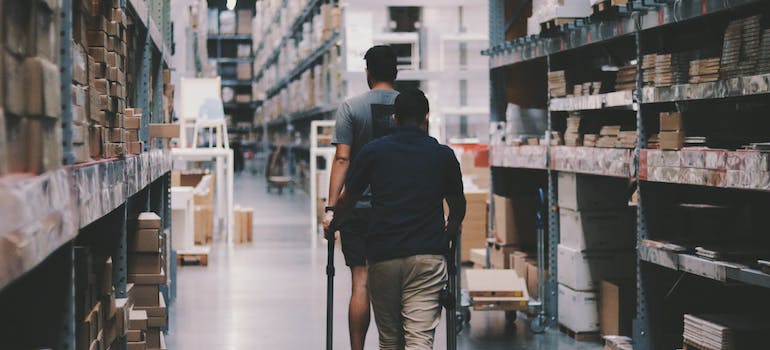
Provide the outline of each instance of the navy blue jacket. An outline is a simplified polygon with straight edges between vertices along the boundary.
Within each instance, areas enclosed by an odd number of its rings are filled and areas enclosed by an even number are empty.
[[[356,197],[371,185],[372,209],[367,239],[367,259],[371,263],[421,254],[446,254],[448,247],[448,239],[445,229],[443,202],[446,197],[463,193],[462,178],[459,163],[451,148],[440,144],[424,131],[416,127],[400,127],[392,134],[374,140],[365,145],[352,162],[346,181],[346,190]]]

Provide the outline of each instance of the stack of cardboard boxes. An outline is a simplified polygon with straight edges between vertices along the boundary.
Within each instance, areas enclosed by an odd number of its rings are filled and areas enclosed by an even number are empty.
[[[165,303],[160,286],[167,284],[166,271],[166,261],[164,244],[160,234],[161,220],[159,216],[151,212],[140,213],[136,221],[136,230],[131,233],[128,238],[128,281],[134,284],[132,293],[133,309],[131,319],[137,320],[128,327],[132,332],[129,344],[129,349],[164,349],[162,331],[167,325],[167,312]]]
[[[115,348],[116,341],[124,338],[129,323],[128,318],[131,307],[131,298],[116,298],[112,277],[113,267],[111,258],[107,258],[93,254],[89,248],[78,246],[75,250],[75,273],[77,297],[76,302],[76,349],[88,350],[93,349],[106,349]]]
[[[558,302],[559,322],[573,332],[596,332],[600,331],[599,302],[599,291],[603,280],[621,281],[634,278],[635,254],[635,235],[633,214],[627,203],[627,180],[560,172],[558,176],[558,200],[560,211],[560,243],[558,247]]]
[[[484,248],[486,244],[488,230],[488,201],[489,195],[488,191],[465,191],[466,205],[466,216],[462,223],[461,246],[461,260],[464,262],[471,261],[471,249]],[[448,214],[448,209],[445,207],[445,213]]]
[[[508,197],[494,195],[494,238],[490,240],[490,264],[493,269],[515,269],[518,276],[527,281],[528,286],[531,285],[535,288],[528,288],[529,295],[537,298],[537,267],[534,253],[537,242],[536,230],[539,201],[536,195],[526,194],[515,194]]]
[[[236,244],[249,243],[253,241],[253,216],[254,212],[253,208],[249,208],[238,206],[236,206],[234,210],[235,226],[235,235],[234,240]]]
[[[88,1],[80,0],[73,3],[73,45],[72,49],[73,71],[73,118],[76,130],[74,139],[77,162],[82,162],[94,159],[120,157],[126,154],[139,154],[143,149],[138,137],[139,119],[128,119],[142,114],[128,112],[126,106],[128,80],[126,75],[127,67],[126,63],[133,32],[127,30],[128,20],[125,12],[121,7],[120,1]],[[84,151],[85,147],[89,150],[88,155]]]
[[[0,118],[0,174],[11,172],[22,172],[39,173],[61,167],[62,154],[62,133],[60,121],[61,109],[61,97],[59,65],[59,35],[60,1],[4,1],[0,10],[0,21],[2,25],[0,40],[3,48],[0,54]]]
[[[679,150],[684,146],[685,138],[685,134],[683,126],[683,121],[681,113],[677,112],[662,112],[659,114],[660,130],[658,136],[660,148],[666,150]]]

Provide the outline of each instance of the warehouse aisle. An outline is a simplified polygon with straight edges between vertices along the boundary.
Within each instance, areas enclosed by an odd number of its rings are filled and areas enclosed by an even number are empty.
[[[208,267],[181,267],[178,272],[178,295],[171,314],[169,333],[167,337],[168,349],[319,349],[323,347],[325,326],[325,268],[326,247],[322,242],[313,247],[309,230],[309,202],[305,194],[266,195],[263,177],[241,175],[235,182],[237,204],[253,206],[255,210],[255,241],[253,245],[228,248],[221,244],[214,245]],[[574,349],[578,350],[601,349],[597,344],[576,343],[562,334],[555,333],[534,337],[526,331],[526,325],[518,320],[515,328],[505,329],[502,312],[475,312],[470,326],[464,330],[459,342],[459,349]],[[335,349],[349,349],[346,316],[350,282],[349,273],[338,249],[335,303]],[[372,321],[366,349],[377,349],[376,329]],[[444,324],[439,327],[435,349],[445,349]]]

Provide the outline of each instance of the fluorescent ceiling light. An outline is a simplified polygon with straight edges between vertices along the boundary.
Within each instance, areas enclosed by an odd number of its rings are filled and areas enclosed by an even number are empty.
[[[238,0],[227,0],[226,5],[226,6],[229,10],[233,10],[235,8],[237,1]]]

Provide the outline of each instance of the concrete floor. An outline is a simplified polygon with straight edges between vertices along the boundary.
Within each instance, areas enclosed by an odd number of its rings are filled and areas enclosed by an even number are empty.
[[[214,244],[207,267],[186,266],[178,268],[178,296],[170,311],[170,327],[166,340],[169,349],[322,349],[325,337],[325,314],[326,278],[324,271],[326,260],[326,244],[320,240],[314,244],[310,233],[309,200],[304,193],[278,195],[266,194],[263,178],[244,174],[236,178],[236,204],[251,206],[255,209],[255,240],[252,244],[230,247],[223,244]],[[531,335],[522,319],[507,327],[502,312],[473,312],[471,321],[458,338],[458,349],[566,349],[585,350],[602,349],[600,345],[593,343],[579,343],[555,330],[542,335]],[[350,275],[338,248],[336,256],[337,276],[335,280],[334,317],[334,345],[336,349],[349,349],[347,325],[347,303],[350,293]],[[446,328],[442,322],[437,332],[435,349],[446,349]],[[377,331],[372,319],[366,349],[377,349]]]

